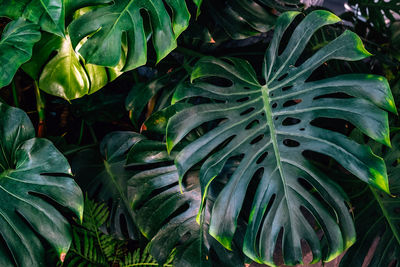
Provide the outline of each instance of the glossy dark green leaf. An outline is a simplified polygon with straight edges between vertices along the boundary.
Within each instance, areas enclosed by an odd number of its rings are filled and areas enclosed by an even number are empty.
[[[0,0],[0,17],[3,16],[13,19],[23,18],[41,26],[42,30],[61,36],[64,36],[64,19],[65,13],[63,0]]]
[[[185,185],[181,190],[179,186],[179,176],[176,168],[173,164],[173,156],[168,156],[164,143],[148,140],[142,140],[132,147],[128,159],[128,165],[143,165],[145,170],[132,177],[128,182],[132,204],[137,224],[143,235],[150,240],[150,252],[161,265],[165,262],[173,249],[176,249],[173,266],[210,266],[213,261],[212,257],[217,257],[226,266],[243,266],[243,260],[239,252],[229,252],[216,242],[206,232],[208,224],[204,224],[204,231],[195,220],[201,203],[201,197],[198,176],[198,172],[192,172],[187,176]],[[210,256],[210,247],[219,254]]]
[[[83,150],[76,154],[72,161],[72,169],[77,181],[83,189],[89,192],[90,196],[100,201],[108,203],[112,203],[110,218],[110,222],[111,232],[120,237],[124,237],[125,226],[129,238],[135,238],[135,229],[132,218],[133,217],[127,197],[127,181],[134,173],[124,168],[126,153],[133,144],[144,138],[138,134],[131,132],[112,132],[103,139],[100,145],[100,154],[97,150],[91,149]]]
[[[384,148],[384,159],[388,168],[389,184],[392,195],[383,194],[371,186],[366,186],[356,182],[349,182],[349,177],[344,177],[341,175],[343,182],[348,185],[351,199],[355,216],[355,223],[357,234],[357,241],[346,253],[341,262],[341,266],[352,266],[356,267],[367,266],[400,266],[400,198],[400,167],[399,163],[400,157],[400,135],[397,134],[392,140],[393,148],[391,149]],[[378,149],[382,150],[381,146],[377,145]],[[364,266],[363,262],[370,262]]]
[[[0,199],[3,204],[0,209],[0,233],[2,241],[0,245],[0,266],[7,266],[43,266],[45,254],[43,239],[52,245],[60,257],[63,257],[68,250],[71,242],[71,235],[70,226],[67,220],[56,207],[60,205],[74,214],[81,220],[83,211],[83,199],[81,190],[71,177],[71,171],[68,162],[60,152],[55,148],[51,142],[45,139],[34,138],[35,134],[34,129],[28,117],[22,110],[10,107],[4,104],[0,104],[0,146],[1,150],[0,157]]]
[[[280,16],[275,28],[274,36],[266,53],[263,71],[265,85],[259,84],[255,72],[248,62],[234,58],[218,59],[207,57],[198,62],[192,72],[192,84],[181,85],[175,92],[173,103],[194,96],[211,99],[210,103],[196,105],[173,116],[167,125],[167,144],[169,151],[192,130],[205,123],[214,122],[215,127],[187,146],[180,152],[175,161],[181,178],[194,165],[201,162],[200,179],[203,197],[207,196],[207,190],[229,159],[240,158],[240,164],[216,200],[211,217],[210,233],[228,249],[237,227],[237,220],[241,209],[250,210],[244,248],[246,255],[256,261],[274,265],[273,255],[279,233],[282,229],[282,247],[285,264],[302,264],[301,240],[305,240],[313,252],[313,262],[321,260],[330,261],[355,242],[355,231],[351,217],[345,204],[346,197],[339,187],[310,164],[303,155],[304,151],[314,151],[332,157],[361,180],[387,192],[389,192],[385,163],[366,146],[358,144],[342,134],[314,125],[316,118],[344,119],[375,140],[390,146],[387,111],[396,112],[393,99],[387,82],[383,77],[364,74],[347,74],[323,80],[306,81],[315,69],[328,60],[335,59],[354,61],[369,56],[358,36],[348,30],[300,64],[296,63],[313,33],[323,26],[338,22],[339,18],[327,11],[319,10],[308,14],[291,34],[290,39],[282,52],[278,54],[281,38],[299,12],[287,12]],[[248,185],[261,172],[262,174],[251,207],[243,207]],[[321,241],[316,232],[308,221],[310,215],[324,234]],[[348,98],[337,98],[337,93],[347,94]]]
[[[266,32],[273,28],[276,22],[278,12],[300,9],[300,1],[277,1],[263,0],[259,1],[249,0],[231,0],[227,1],[213,0],[205,0],[203,8],[205,13],[209,13],[211,17],[218,25],[222,26],[226,33],[234,39],[244,39],[262,32]]]
[[[38,26],[22,19],[18,19],[7,24],[2,34],[0,41],[0,63],[1,67],[0,76],[0,88],[9,84],[12,80],[16,72],[20,66],[31,58],[33,45],[40,39],[40,34]]]
[[[76,47],[80,41],[86,37],[91,36],[83,44],[79,52],[85,59],[87,63],[111,67],[115,66],[120,62],[121,56],[125,53],[122,47],[122,40],[127,39],[127,56],[123,71],[131,70],[145,64],[147,59],[147,42],[141,10],[147,13],[151,26],[153,43],[157,54],[157,63],[167,55],[176,47],[176,40],[181,33],[187,28],[190,17],[185,0],[120,0],[103,7],[96,8],[75,20],[68,27],[73,46]],[[165,5],[172,11],[173,15],[172,20]],[[200,4],[198,0],[194,3]]]

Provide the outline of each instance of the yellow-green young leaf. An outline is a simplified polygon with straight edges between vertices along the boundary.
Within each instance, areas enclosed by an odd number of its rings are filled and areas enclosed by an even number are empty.
[[[123,39],[127,39],[127,57],[122,71],[130,70],[145,64],[147,59],[147,35],[144,28],[151,28],[153,44],[157,55],[158,62],[171,52],[176,46],[176,39],[188,26],[190,15],[187,8],[185,0],[120,0],[101,7],[96,8],[73,21],[68,28],[74,48],[86,37],[91,36],[83,44],[79,52],[85,59],[87,63],[111,67],[116,66],[120,61],[121,57],[124,53],[122,46]],[[141,12],[147,12],[151,25],[145,25],[150,27],[145,27]],[[168,9],[172,11],[173,15],[171,19]],[[195,4],[200,5],[200,1],[196,0]]]
[[[82,221],[83,207],[83,200],[82,191],[71,177],[71,170],[67,160],[54,146],[51,142],[45,139],[35,138],[35,130],[28,117],[22,110],[0,103],[0,155],[0,200],[3,204],[0,208],[0,234],[3,241],[0,245],[0,266],[43,266],[45,262],[45,249],[50,244],[60,256],[65,255],[71,245],[71,231],[69,223],[63,214],[66,210]],[[62,213],[59,209],[59,205],[63,207]]]
[[[121,74],[120,70],[124,62],[124,57],[121,61],[119,65],[113,68],[108,68],[90,64],[85,64],[79,55],[74,50],[68,35],[64,38],[59,37],[55,35],[44,33],[40,41],[34,46],[32,59],[23,65],[22,69],[34,79],[39,81],[39,88],[49,94],[61,97],[67,100],[71,100],[82,97],[85,95],[94,93],[102,88],[109,82],[115,79]],[[53,51],[57,53],[51,57]]]
[[[316,10],[307,15],[291,33],[285,33],[299,12],[284,12],[277,20],[274,35],[266,52],[262,73],[265,83],[259,83],[255,71],[247,61],[235,58],[218,59],[210,57],[202,58],[195,66],[192,73],[191,82],[177,88],[173,97],[174,103],[194,96],[211,99],[206,103],[199,103],[172,116],[167,125],[167,144],[170,151],[189,133],[198,127],[209,123],[211,129],[181,150],[175,160],[181,181],[187,171],[200,162],[200,181],[203,197],[226,165],[231,162],[239,162],[231,177],[215,201],[211,216],[210,233],[229,249],[237,228],[237,222],[242,210],[249,214],[243,249],[246,255],[257,262],[275,265],[273,255],[277,242],[281,240],[285,265],[302,264],[302,240],[307,242],[313,254],[313,262],[331,260],[352,245],[355,240],[355,231],[352,218],[345,203],[346,197],[341,189],[307,160],[304,153],[310,150],[333,158],[361,180],[380,190],[389,192],[386,168],[383,159],[375,155],[368,146],[362,145],[342,134],[316,124],[316,120],[341,119],[349,122],[365,134],[382,144],[390,146],[388,119],[387,111],[396,113],[392,94],[385,78],[367,74],[347,74],[321,80],[307,81],[313,72],[325,62],[334,59],[353,61],[362,59],[369,56],[358,36],[350,31],[346,31],[300,64],[297,62],[311,37],[321,27],[341,21],[338,17],[328,11]],[[225,81],[222,85],[206,82],[214,78]],[[284,33],[290,37],[287,43],[280,43]],[[322,239],[317,235],[316,224],[323,233]],[[347,94],[346,98],[337,97],[338,93]],[[310,216],[315,220],[314,226],[309,223]],[[249,185],[257,187],[248,190]],[[282,239],[278,238],[282,230]]]
[[[46,64],[40,76],[39,83],[39,88],[47,93],[61,97],[65,99],[73,99],[81,97],[88,93],[90,86],[89,79],[84,68],[81,64],[78,56],[73,49],[68,36],[62,42],[61,47],[57,50],[57,55]],[[102,80],[101,74],[97,79]]]
[[[39,26],[19,18],[18,20],[10,22],[5,28],[0,39],[0,63],[1,67],[0,74],[0,88],[9,84],[12,80],[16,72],[20,66],[31,58],[33,46],[40,38]]]

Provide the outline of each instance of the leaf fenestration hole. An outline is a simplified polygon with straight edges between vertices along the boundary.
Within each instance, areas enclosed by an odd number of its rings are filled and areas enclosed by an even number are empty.
[[[241,103],[249,100],[251,98],[247,97],[242,97],[244,98],[237,99],[236,102]]]
[[[277,103],[273,103],[272,106],[272,108],[276,108],[277,107]]]
[[[276,80],[281,81],[289,75],[286,73],[285,74],[281,76]]]
[[[253,128],[255,126],[260,124],[259,120],[254,120],[248,124],[245,128],[247,130]]]
[[[254,145],[253,144],[257,143],[263,139],[265,135],[263,134],[260,135],[253,139],[250,143],[250,144]]]
[[[288,117],[286,118],[282,121],[282,125],[285,126],[295,125],[300,123],[302,121],[299,119],[291,117]]]
[[[294,86],[286,86],[282,88],[282,91],[286,91],[292,88]]]
[[[296,105],[302,102],[302,99],[292,99],[294,100],[289,100],[284,103],[283,106],[284,107],[288,107]]]
[[[268,154],[268,152],[265,152],[257,159],[256,163],[259,164],[263,162],[267,156]]]
[[[240,113],[240,116],[242,116],[250,113],[256,109],[252,107],[250,108],[249,108],[244,111]]]
[[[200,79],[204,82],[209,83],[215,86],[224,87],[229,87],[233,86],[233,82],[230,80],[226,78],[215,76],[211,76],[213,77],[208,77]]]
[[[321,95],[314,97],[313,100],[316,100],[326,98],[331,98],[342,99],[353,98],[353,97],[345,93],[339,92],[335,92],[337,93],[333,93]]]
[[[283,142],[284,145],[288,147],[296,147],[300,146],[300,143],[294,140],[290,139],[284,139]]]

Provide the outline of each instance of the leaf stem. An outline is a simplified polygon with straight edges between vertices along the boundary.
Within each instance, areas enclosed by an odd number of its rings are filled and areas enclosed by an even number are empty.
[[[37,81],[34,81],[34,86],[36,99],[36,103],[39,120],[38,129],[38,137],[44,137],[45,135],[45,100],[43,95],[41,95],[38,85]]]
[[[13,80],[11,84],[12,89],[13,99],[15,107],[19,108],[19,104],[18,95],[17,89],[15,84],[15,80]]]
[[[65,156],[68,156],[85,149],[92,148],[97,146],[97,144],[91,144],[89,145],[81,146],[77,148],[71,149],[67,151],[63,152],[64,157]]]
[[[98,142],[98,140],[94,131],[93,127],[89,124],[87,124],[88,127],[91,135],[95,144],[99,143]]]
[[[76,144],[80,145],[82,141],[84,129],[85,121],[82,119],[81,123],[80,132],[78,140],[78,143]]]

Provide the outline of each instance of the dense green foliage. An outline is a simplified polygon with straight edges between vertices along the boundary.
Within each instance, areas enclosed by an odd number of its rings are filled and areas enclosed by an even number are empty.
[[[304,264],[304,253],[309,254],[313,263],[340,259],[340,266],[400,266],[400,186],[399,182],[400,138],[397,112],[400,102],[400,18],[398,1],[349,0],[346,12],[337,15],[323,7],[307,6],[307,1],[290,0],[0,0],[0,218],[0,266],[241,266],[253,262],[272,266]]]

